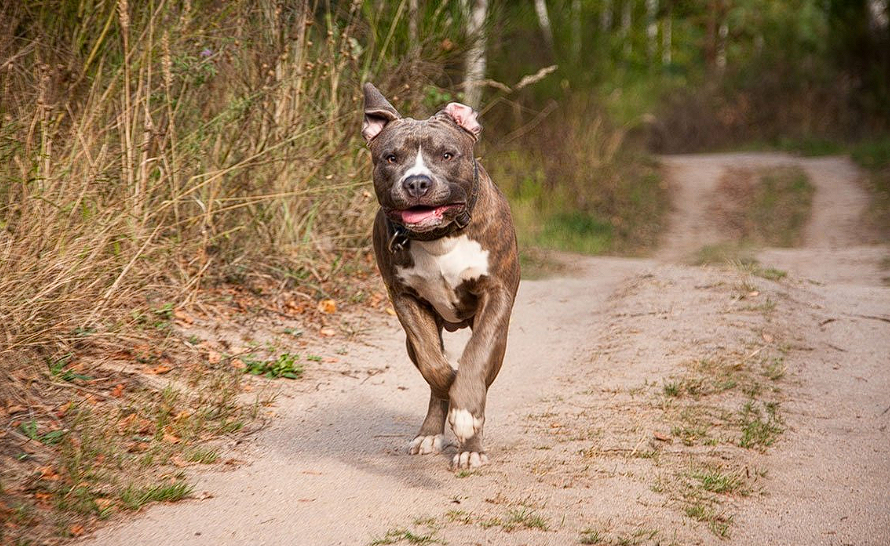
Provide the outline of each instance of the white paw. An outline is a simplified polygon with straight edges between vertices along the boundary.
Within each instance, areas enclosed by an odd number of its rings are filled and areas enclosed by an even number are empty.
[[[454,433],[458,440],[462,443],[476,435],[481,429],[484,422],[484,418],[476,418],[467,410],[452,409],[449,413],[448,419]]]
[[[438,435],[430,436],[418,436],[409,443],[408,452],[409,454],[414,455],[420,454],[421,455],[442,453],[441,452],[449,445],[442,434]]]
[[[471,469],[480,467],[488,463],[488,458],[486,454],[482,453],[464,451],[455,455],[452,460],[452,467],[455,469]]]

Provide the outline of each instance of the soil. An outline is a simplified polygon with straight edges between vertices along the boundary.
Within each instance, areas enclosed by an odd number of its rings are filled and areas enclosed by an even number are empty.
[[[745,154],[664,157],[677,202],[660,250],[653,259],[555,256],[568,265],[564,277],[522,282],[515,308],[505,365],[489,393],[486,428],[490,464],[475,472],[454,472],[447,467],[452,453],[411,457],[405,450],[424,416],[429,390],[404,353],[404,335],[392,316],[368,313],[358,342],[337,342],[341,354],[337,366],[319,365],[298,382],[282,383],[271,425],[230,450],[231,470],[192,471],[197,490],[192,500],[148,507],[133,519],[116,521],[81,543],[109,545],[222,545],[231,544],[348,545],[428,543],[507,545],[570,544],[890,544],[890,289],[882,284],[881,262],[890,252],[864,232],[860,219],[868,200],[853,165],[843,157],[803,159],[783,154]],[[702,245],[719,242],[721,231],[706,214],[720,176],[728,168],[759,168],[783,164],[800,164],[816,187],[812,215],[800,249],[762,249],[756,256],[763,265],[789,272],[776,282],[735,267],[690,267],[682,262]],[[743,448],[745,431],[736,416],[745,403],[778,409],[776,438]],[[695,472],[715,468],[737,477],[745,486],[702,493]],[[694,371],[717,362],[745,386],[693,391],[712,379]],[[682,430],[690,415],[705,415],[697,433]],[[446,339],[453,361],[465,336]],[[670,385],[687,385],[688,395],[670,395]]]

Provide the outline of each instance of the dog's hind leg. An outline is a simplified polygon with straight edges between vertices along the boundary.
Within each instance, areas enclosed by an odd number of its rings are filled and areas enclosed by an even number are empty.
[[[441,452],[452,444],[444,437],[444,427],[448,409],[448,400],[438,398],[431,393],[427,415],[417,435],[409,444],[408,453],[413,454],[435,454]]]

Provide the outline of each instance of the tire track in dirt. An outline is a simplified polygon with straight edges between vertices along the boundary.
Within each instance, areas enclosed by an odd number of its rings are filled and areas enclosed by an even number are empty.
[[[752,278],[743,272],[665,264],[713,240],[702,209],[725,167],[795,162],[799,159],[773,154],[665,157],[678,197],[672,226],[658,260],[564,257],[574,263],[573,277],[523,282],[512,321],[507,359],[489,397],[487,439],[492,465],[469,476],[448,471],[448,456],[407,456],[405,448],[423,417],[429,391],[404,354],[403,335],[394,319],[369,315],[364,344],[348,344],[344,362],[348,376],[311,369],[299,387],[284,385],[273,424],[230,455],[244,462],[228,472],[208,471],[194,474],[201,499],[151,507],[135,518],[102,529],[85,543],[108,545],[345,544],[408,543],[408,532],[453,544],[574,544],[598,531],[612,543],[625,539],[632,544],[724,544],[704,523],[685,516],[677,500],[657,485],[700,459],[747,469],[766,469],[766,477],[753,484],[762,495],[725,497],[725,510],[737,516],[731,530],[734,544],[887,544],[890,458],[888,378],[886,355],[890,353],[890,324],[863,316],[884,316],[890,308],[890,290],[873,283],[878,256],[887,255],[884,247],[850,247],[857,223],[845,224],[860,197],[852,197],[843,214],[814,219],[813,249],[760,253],[764,264],[786,266],[795,274],[781,283]],[[753,346],[776,351],[780,342],[787,345],[787,431],[765,455],[730,443],[685,445],[656,438],[671,433],[662,408],[662,386],[698,358],[749,353]],[[841,165],[834,158],[805,168],[824,173],[837,169],[836,197],[831,197],[831,181],[816,188],[835,201],[855,192]],[[847,269],[838,274],[833,244],[845,245]],[[714,437],[736,433],[717,426]],[[452,353],[460,337],[448,340]]]

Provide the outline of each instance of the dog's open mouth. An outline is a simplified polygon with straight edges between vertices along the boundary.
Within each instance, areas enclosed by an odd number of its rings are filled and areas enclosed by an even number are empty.
[[[446,212],[460,208],[461,204],[449,204],[434,207],[430,206],[417,206],[406,209],[393,211],[393,215],[400,219],[402,224],[412,229],[434,228],[441,223]]]

